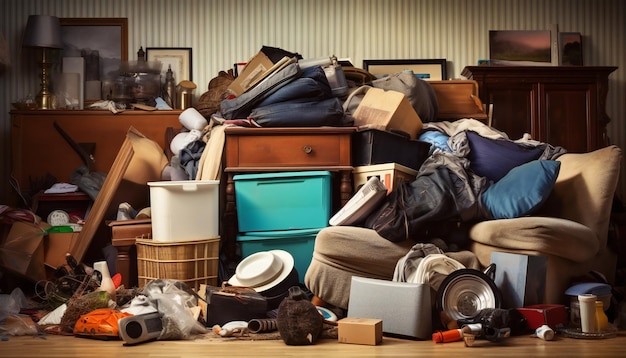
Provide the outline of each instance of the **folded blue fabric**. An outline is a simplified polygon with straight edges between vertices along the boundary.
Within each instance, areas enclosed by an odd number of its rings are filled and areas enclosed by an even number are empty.
[[[451,148],[449,147],[448,142],[449,136],[443,133],[436,131],[428,130],[430,131],[425,131],[419,136],[418,140],[430,143],[431,145],[429,155],[433,153],[435,149],[439,149],[446,152],[452,152]]]

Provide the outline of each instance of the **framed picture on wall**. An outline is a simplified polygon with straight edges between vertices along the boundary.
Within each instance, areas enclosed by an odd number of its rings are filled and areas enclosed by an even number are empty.
[[[98,80],[104,80],[117,73],[121,63],[128,60],[128,18],[60,18],[61,33],[63,44],[62,57],[85,57],[86,75],[91,72],[87,66],[91,63],[96,63],[98,67],[94,71],[98,72]]]
[[[147,61],[160,61],[162,64],[161,72],[162,78],[165,78],[165,74],[168,70],[171,67],[175,81],[178,83],[181,81],[186,80],[192,81],[192,48],[184,48],[180,47],[174,48],[165,48],[147,47],[145,51]]]
[[[551,30],[491,30],[489,33],[489,47],[491,64],[508,65],[524,65],[528,66],[537,65],[551,65]]]
[[[426,80],[443,80],[447,79],[446,59],[407,59],[405,60],[397,59],[391,60],[363,60],[363,69],[378,77],[395,74],[407,70],[411,70],[419,78]]]
[[[581,32],[559,32],[558,40],[559,48],[559,65],[578,65],[583,66],[582,38]]]

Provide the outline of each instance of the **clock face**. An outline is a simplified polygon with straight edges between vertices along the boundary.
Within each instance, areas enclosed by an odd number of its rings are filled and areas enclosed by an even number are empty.
[[[47,220],[48,224],[52,226],[59,226],[66,225],[68,224],[70,220],[69,215],[68,213],[62,210],[54,210],[48,215]]]

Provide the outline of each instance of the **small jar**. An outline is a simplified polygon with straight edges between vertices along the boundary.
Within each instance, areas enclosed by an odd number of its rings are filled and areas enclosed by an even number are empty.
[[[186,80],[181,81],[177,87],[177,105],[178,109],[186,109],[192,106],[192,99],[193,93],[196,87],[196,86],[193,82]]]

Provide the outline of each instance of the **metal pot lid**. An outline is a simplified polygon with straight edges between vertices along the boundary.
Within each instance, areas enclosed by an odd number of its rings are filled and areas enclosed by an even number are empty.
[[[436,305],[439,312],[443,312],[447,318],[454,320],[465,319],[474,317],[480,310],[487,308],[500,308],[501,302],[500,294],[492,278],[480,271],[473,269],[461,269],[453,272],[446,277],[441,284],[437,293]]]

